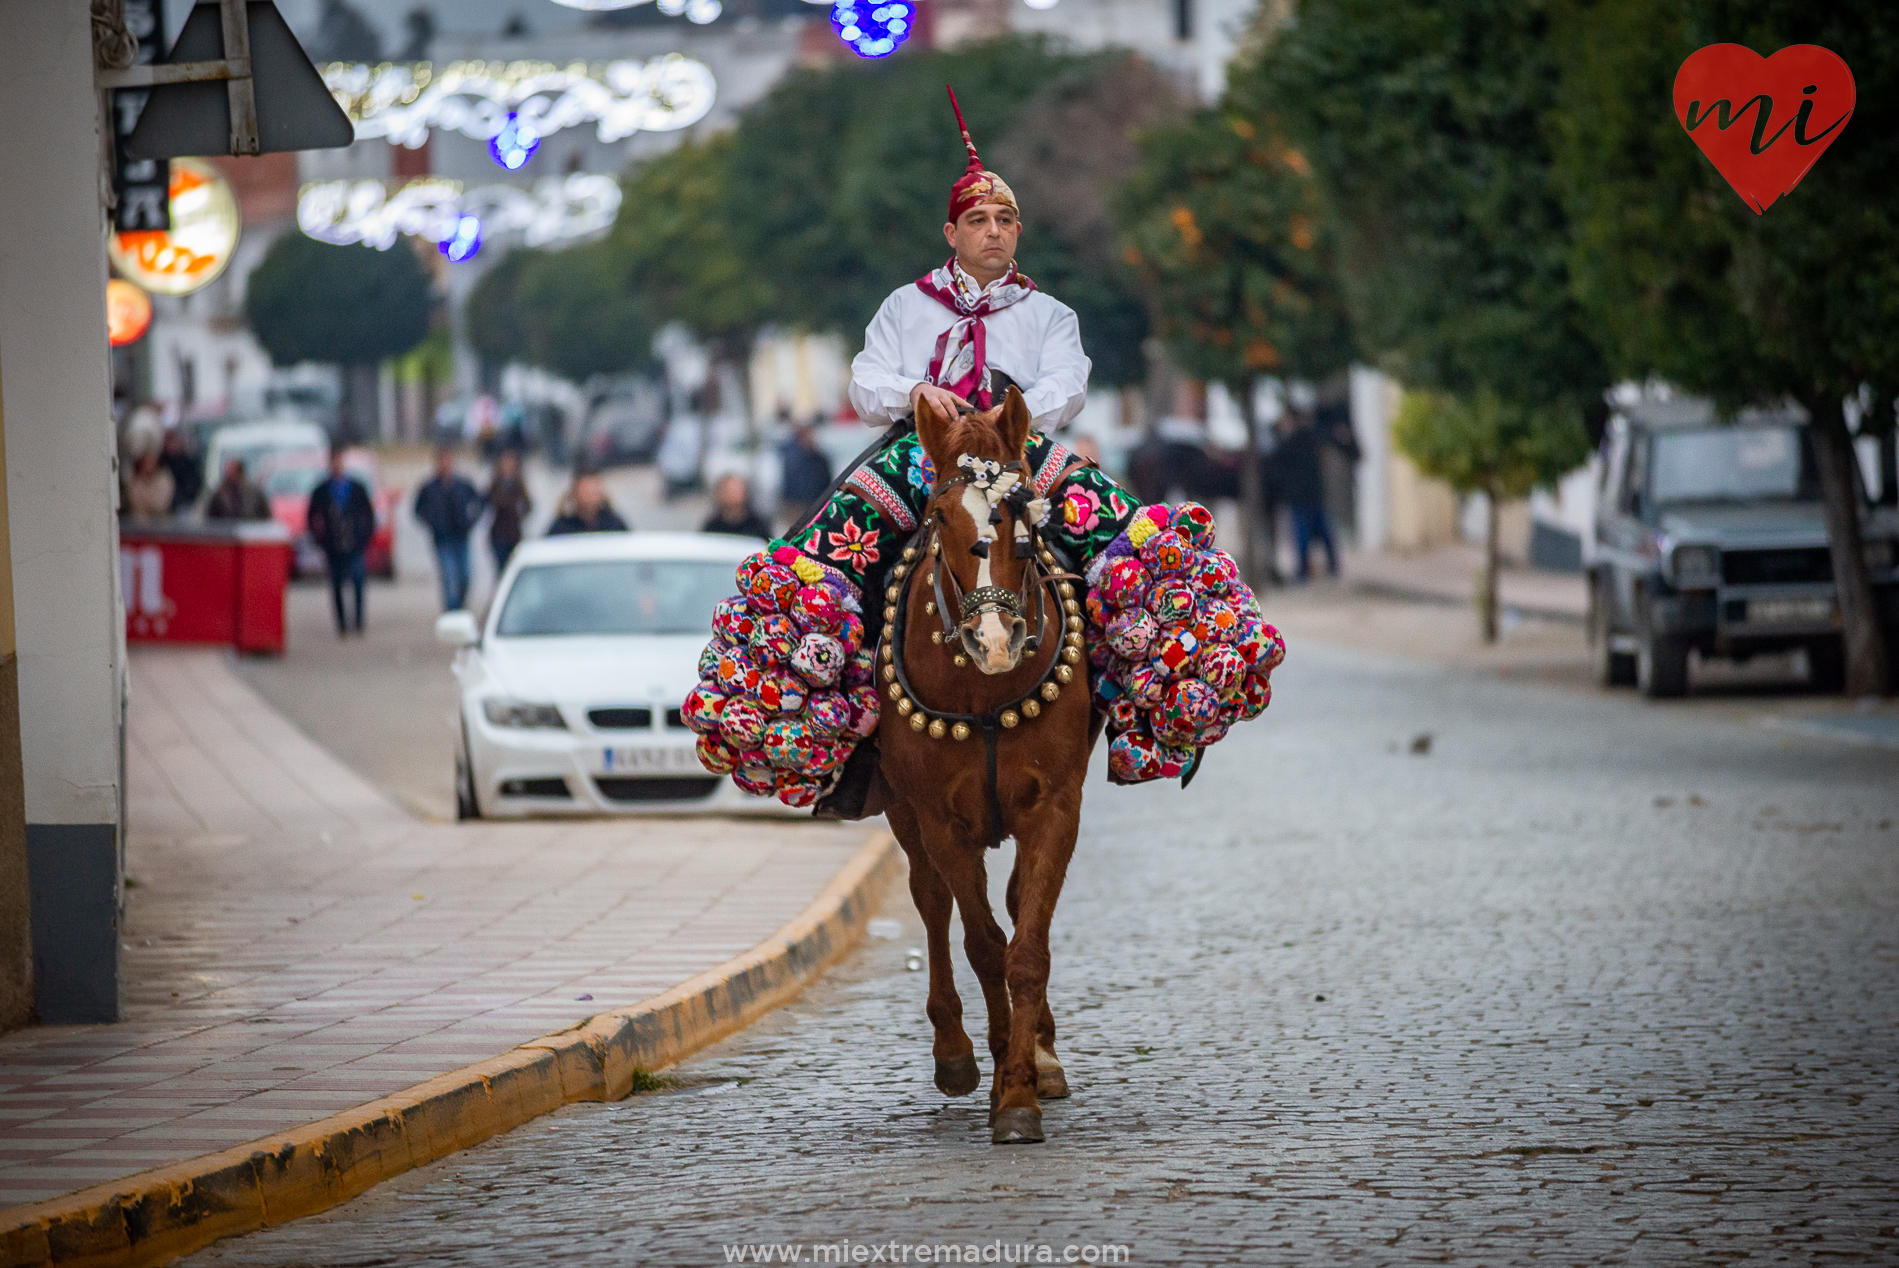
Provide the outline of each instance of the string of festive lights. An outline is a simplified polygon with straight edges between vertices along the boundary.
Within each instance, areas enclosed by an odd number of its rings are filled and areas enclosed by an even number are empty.
[[[528,246],[545,246],[574,240],[609,228],[623,198],[617,182],[609,176],[585,173],[539,180],[531,191],[503,185],[464,191],[460,182],[433,178],[413,181],[389,192],[379,180],[341,180],[308,184],[300,191],[297,210],[299,227],[307,236],[340,246],[356,243],[387,251],[404,234],[436,243],[453,263],[474,257],[485,240],[517,233]]]
[[[915,7],[906,0],[837,0],[831,12],[831,23],[841,39],[861,57],[874,59],[887,56],[904,43],[913,28],[915,17]]]

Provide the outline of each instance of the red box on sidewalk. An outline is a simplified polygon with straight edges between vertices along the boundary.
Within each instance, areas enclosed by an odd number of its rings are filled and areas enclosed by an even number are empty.
[[[128,642],[224,644],[243,652],[282,653],[285,641],[284,607],[292,552],[287,532],[274,522],[121,521],[120,570]]]

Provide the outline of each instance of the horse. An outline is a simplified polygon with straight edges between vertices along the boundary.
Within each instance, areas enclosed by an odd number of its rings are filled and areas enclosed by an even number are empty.
[[[909,862],[910,893],[926,925],[935,1085],[949,1097],[973,1093],[982,1081],[954,983],[949,941],[952,901],[962,914],[966,954],[984,993],[991,1058],[990,1120],[994,1144],[1042,1142],[1041,1099],[1069,1095],[1047,999],[1050,925],[1077,837],[1083,785],[1098,725],[1090,697],[1080,601],[1074,583],[1035,529],[1047,503],[1034,497],[1024,456],[1031,416],[1013,384],[995,409],[947,417],[919,401],[916,428],[937,476],[916,536],[890,572],[877,674],[885,700],[876,740],[880,753],[878,799]],[[988,900],[985,849],[1013,835],[1018,850],[1005,901],[1015,932],[1006,941]]]

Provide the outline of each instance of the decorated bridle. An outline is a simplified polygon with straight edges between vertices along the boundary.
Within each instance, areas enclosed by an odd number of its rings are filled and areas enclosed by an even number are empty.
[[[913,731],[961,742],[980,730],[985,738],[992,848],[1002,839],[1002,818],[997,792],[997,739],[1000,729],[1010,729],[1039,716],[1045,703],[1053,703],[1080,670],[1085,650],[1081,606],[1074,593],[1074,575],[1057,570],[1056,557],[1039,535],[1048,505],[1029,491],[1026,464],[1019,460],[1005,463],[964,455],[957,462],[963,474],[935,483],[922,525],[903,552],[885,592],[884,633],[879,654],[887,694]],[[995,709],[971,714],[931,710],[921,703],[905,672],[902,656],[910,585],[918,568],[926,568],[934,596],[925,603],[925,612],[940,619],[943,629],[930,631],[932,644],[962,644],[952,655],[958,669],[969,666],[975,627],[985,613],[1005,614],[1021,628],[1023,655],[1038,652],[1049,621],[1043,594],[1052,588],[1060,605],[1063,643],[1027,693]],[[942,530],[948,521],[938,504],[944,496],[966,486],[978,488],[989,502],[989,523],[970,549],[979,558],[987,557],[1004,503],[1015,512],[1014,556],[1028,561],[1019,591],[992,585],[963,590],[950,569],[942,565]],[[1034,595],[1036,628],[1030,634],[1024,626],[1029,596]],[[957,596],[953,620],[951,594]]]

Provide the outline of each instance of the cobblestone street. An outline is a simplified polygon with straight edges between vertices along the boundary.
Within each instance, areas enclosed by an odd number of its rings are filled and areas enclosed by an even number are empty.
[[[1676,708],[1300,643],[1296,629],[1272,710],[1214,751],[1195,786],[1090,787],[1081,843],[1055,923],[1052,999],[1074,1097],[1045,1104],[1045,1146],[992,1148],[981,1094],[949,1102],[932,1088],[924,975],[904,968],[922,930],[904,895],[885,912],[903,931],[872,941],[795,1004],[674,1070],[675,1085],[616,1104],[577,1106],[390,1183],[326,1215],[214,1246],[189,1262],[203,1265],[720,1264],[734,1245],[847,1246],[901,1262],[907,1244],[1046,1243],[1057,1262],[1068,1248],[1125,1245],[1132,1264],[1899,1261],[1899,761],[1892,752],[1774,730],[1731,710]],[[959,963],[965,1009],[979,1035],[980,994]]]

